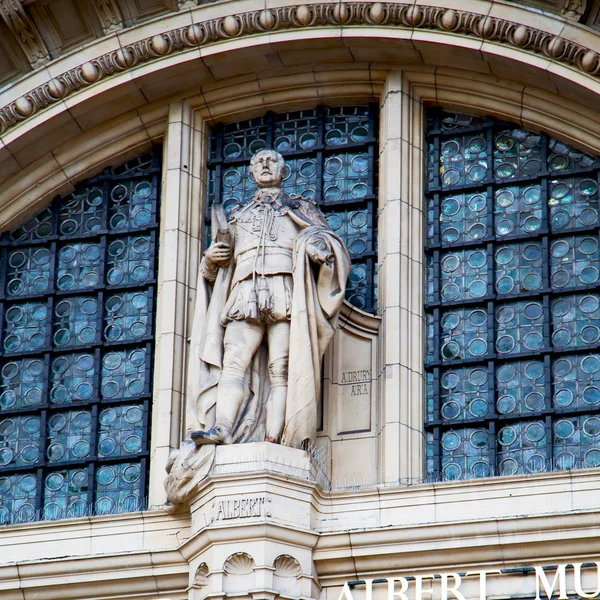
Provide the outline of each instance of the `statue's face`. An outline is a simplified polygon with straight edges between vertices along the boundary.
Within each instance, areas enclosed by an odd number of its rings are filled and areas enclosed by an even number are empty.
[[[286,165],[282,157],[274,151],[270,150],[265,150],[257,153],[251,160],[250,169],[257,186],[262,188],[269,187],[280,187],[285,174]]]

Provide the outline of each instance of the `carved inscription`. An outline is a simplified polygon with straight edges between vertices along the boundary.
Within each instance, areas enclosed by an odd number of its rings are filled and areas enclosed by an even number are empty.
[[[264,507],[266,500],[265,496],[257,497],[242,497],[238,499],[226,500],[219,500],[216,504],[216,515],[215,520],[227,520],[250,517],[259,517],[265,515]]]
[[[371,369],[364,370],[348,371],[342,373],[341,385],[350,384],[351,388],[350,396],[362,396],[370,394]]]

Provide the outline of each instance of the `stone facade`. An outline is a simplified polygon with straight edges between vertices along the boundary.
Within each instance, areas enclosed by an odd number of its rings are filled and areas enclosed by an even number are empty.
[[[90,33],[71,46],[57,33],[50,39],[45,30],[48,2],[0,1],[0,14],[12,35],[1,40],[15,57],[10,83],[0,90],[0,228],[9,231],[82,180],[161,144],[164,149],[149,496],[150,508],[144,512],[8,526],[0,530],[0,598],[202,599],[206,597],[339,599],[348,581],[469,571],[459,590],[468,598],[480,597],[480,570],[508,570],[488,575],[488,597],[535,597],[535,566],[595,561],[600,553],[598,525],[599,470],[595,469],[444,483],[424,483],[423,278],[424,214],[423,199],[423,108],[432,104],[471,114],[491,115],[562,139],[592,154],[600,154],[600,37],[577,19],[595,19],[596,3],[574,3],[437,0],[429,2],[316,2],[299,5],[280,0],[235,0],[199,5],[193,3],[92,2],[86,17]],[[379,314],[370,315],[344,305],[339,329],[325,358],[323,427],[312,453],[262,443],[219,448],[213,468],[188,506],[166,509],[163,483],[168,455],[183,440],[187,353],[206,205],[208,128],[273,111],[376,102],[380,108],[378,239]],[[367,392],[349,411],[346,383],[358,372]],[[594,569],[584,568],[584,590],[596,590]],[[364,583],[347,587],[353,598],[369,597]],[[373,584],[373,596],[392,599],[385,585]],[[577,589],[570,569],[566,581],[569,593]],[[437,579],[432,598],[443,598]],[[407,596],[417,597],[411,578]]]

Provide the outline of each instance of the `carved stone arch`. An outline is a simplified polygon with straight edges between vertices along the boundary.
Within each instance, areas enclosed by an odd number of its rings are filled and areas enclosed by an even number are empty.
[[[207,564],[204,562],[197,567],[194,579],[193,585],[199,587],[203,587],[208,585],[208,579],[209,569]]]

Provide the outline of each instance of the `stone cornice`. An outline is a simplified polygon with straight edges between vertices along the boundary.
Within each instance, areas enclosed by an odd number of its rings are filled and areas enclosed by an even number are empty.
[[[329,2],[317,4],[306,4],[257,10],[205,20],[136,41],[94,58],[53,78],[0,109],[0,134],[48,106],[64,99],[80,89],[93,85],[114,74],[132,69],[141,64],[160,59],[169,55],[235,38],[287,30],[330,27],[354,28],[359,27],[384,27],[435,31],[504,44],[520,50],[545,56],[552,60],[575,68],[583,73],[596,77],[600,74],[600,58],[597,52],[579,43],[548,32],[501,18],[460,10],[425,5],[388,2]]]

